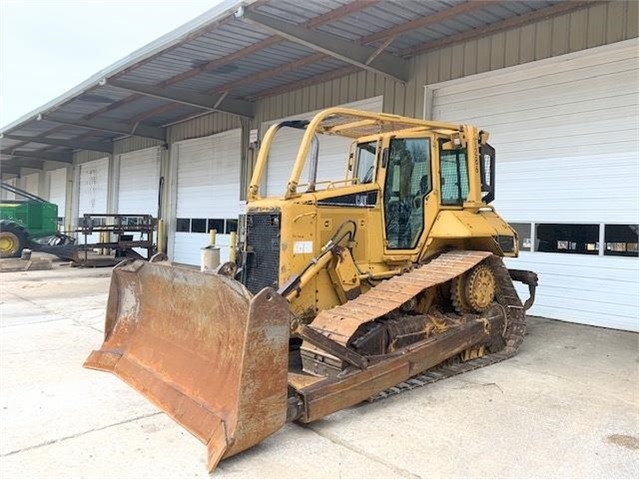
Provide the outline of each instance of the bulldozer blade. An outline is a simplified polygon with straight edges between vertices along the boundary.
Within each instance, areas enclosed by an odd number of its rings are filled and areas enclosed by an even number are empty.
[[[282,427],[286,421],[289,326],[289,311],[287,301],[268,287],[254,297],[239,283],[226,277],[163,264],[134,261],[114,267],[107,306],[104,343],[100,349],[91,353],[83,366],[112,372],[153,402],[208,446],[208,469],[213,471],[220,460],[250,447]]]

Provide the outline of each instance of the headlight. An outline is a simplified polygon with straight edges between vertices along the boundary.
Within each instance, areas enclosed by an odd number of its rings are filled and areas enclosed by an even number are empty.
[[[513,236],[500,235],[494,238],[503,252],[511,252],[515,250],[515,241]]]

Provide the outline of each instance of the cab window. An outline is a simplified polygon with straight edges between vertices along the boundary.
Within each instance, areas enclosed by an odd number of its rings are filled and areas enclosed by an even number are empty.
[[[385,225],[387,248],[392,249],[414,249],[424,228],[424,201],[432,186],[430,150],[430,140],[422,138],[410,139],[393,139],[390,143],[386,179],[384,189],[384,205]]]
[[[378,141],[372,141],[365,143],[361,143],[357,145],[356,154],[356,163],[357,165],[355,174],[355,178],[357,178],[357,183],[361,184],[372,183],[375,179],[376,154]]]
[[[441,205],[457,205],[461,206],[467,198],[469,191],[469,184],[466,149],[446,150],[440,145]]]

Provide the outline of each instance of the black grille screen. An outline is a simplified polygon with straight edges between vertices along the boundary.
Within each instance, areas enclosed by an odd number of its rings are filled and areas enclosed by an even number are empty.
[[[246,281],[245,285],[252,293],[256,294],[265,287],[278,287],[279,256],[280,246],[280,213],[248,213],[247,218],[247,248]]]

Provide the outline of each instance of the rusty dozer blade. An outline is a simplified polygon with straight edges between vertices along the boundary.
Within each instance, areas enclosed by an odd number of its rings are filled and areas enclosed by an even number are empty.
[[[253,297],[240,283],[226,277],[173,266],[166,264],[135,261],[117,266],[113,271],[107,308],[104,344],[85,361],[85,367],[113,372],[153,402],[208,446],[208,469],[213,470],[220,460],[250,447],[279,429],[286,422],[289,325],[289,312],[286,300],[268,288]]]

